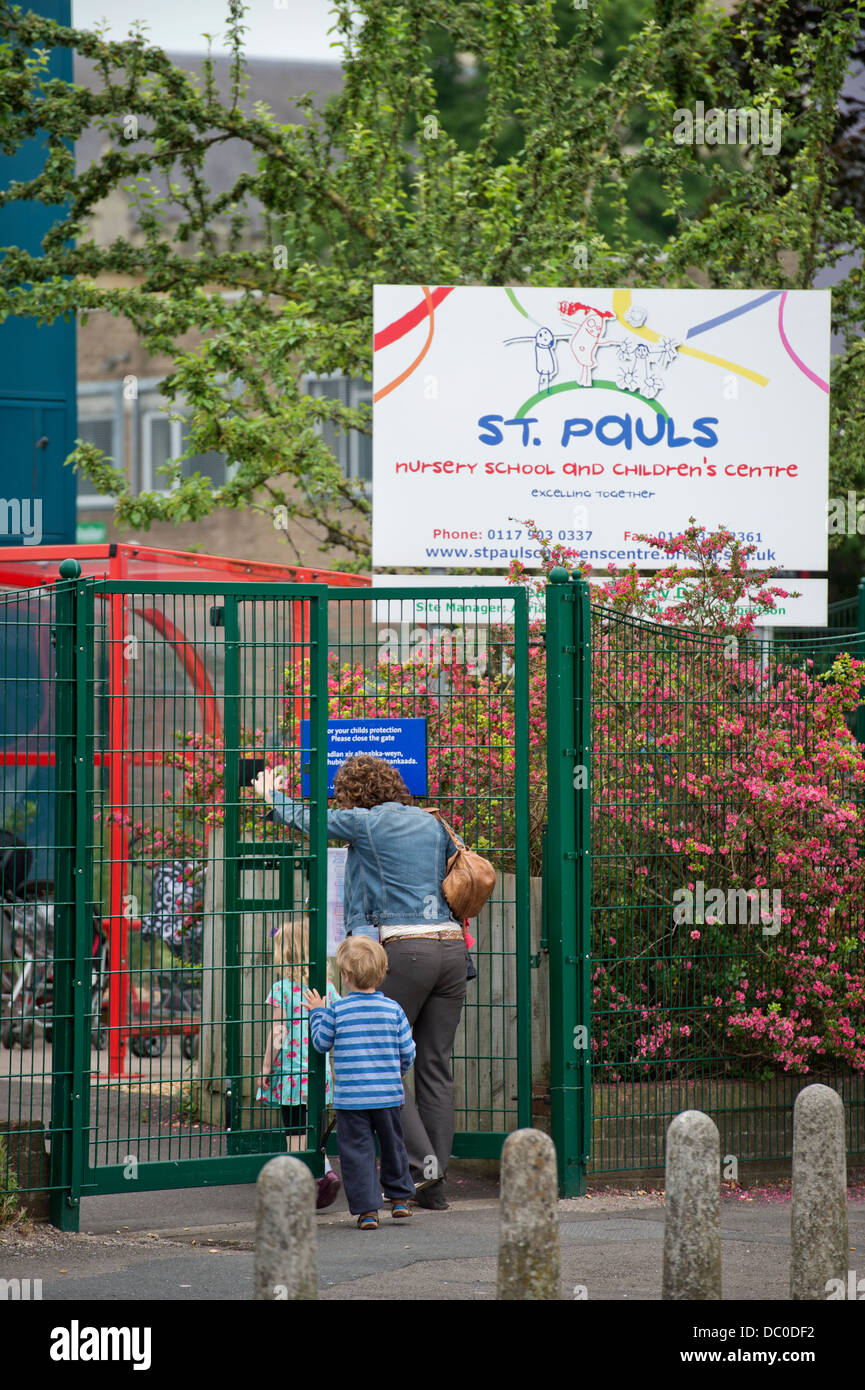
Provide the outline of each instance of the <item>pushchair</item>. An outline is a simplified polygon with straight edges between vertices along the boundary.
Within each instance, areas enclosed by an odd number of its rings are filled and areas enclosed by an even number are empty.
[[[54,963],[54,886],[50,880],[30,880],[34,852],[6,830],[0,839],[0,1008],[0,1044],[10,1050],[17,1043],[22,1049],[31,1048],[38,1031],[48,1043],[52,1038]],[[91,1036],[94,1047],[104,1047],[107,1039],[99,1021],[108,963],[108,942],[98,918],[94,915],[91,954]]]
[[[201,1012],[201,983],[199,966],[202,958],[202,931],[199,912],[198,888],[185,861],[170,861],[161,865],[153,874],[152,911],[142,917],[140,927],[143,960],[149,942],[152,948],[161,943],[168,947],[174,958],[169,969],[152,969],[140,977],[139,996],[145,993],[145,977],[150,987],[150,1007],[141,999],[129,1041],[132,1052],[141,1057],[159,1056],[165,1050],[167,1036],[181,1034],[183,1055],[190,1061],[197,1055]]]

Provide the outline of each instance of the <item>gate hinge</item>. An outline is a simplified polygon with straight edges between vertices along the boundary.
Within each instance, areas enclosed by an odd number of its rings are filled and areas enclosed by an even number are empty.
[[[221,606],[212,606],[209,611],[209,625],[215,628],[224,627],[225,609]]]
[[[580,649],[575,645],[565,645],[562,647],[562,651],[567,654],[575,654]]]

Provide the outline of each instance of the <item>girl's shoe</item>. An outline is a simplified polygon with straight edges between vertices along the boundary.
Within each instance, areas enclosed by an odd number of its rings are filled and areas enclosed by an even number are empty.
[[[316,1210],[321,1210],[330,1206],[335,1200],[341,1187],[341,1181],[332,1170],[324,1174],[322,1178],[318,1180],[317,1187]]]
[[[399,1199],[394,1199],[391,1204],[391,1211],[392,1217],[405,1219],[411,1216],[410,1208],[407,1200]]]
[[[360,1215],[357,1219],[357,1227],[362,1230],[373,1230],[378,1228],[379,1224],[378,1216],[377,1212],[372,1211]]]

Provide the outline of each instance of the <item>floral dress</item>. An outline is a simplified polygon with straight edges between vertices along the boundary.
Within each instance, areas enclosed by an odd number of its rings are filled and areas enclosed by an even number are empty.
[[[281,1013],[285,1022],[285,1038],[275,1057],[272,1071],[266,1083],[259,1087],[256,1098],[274,1105],[294,1106],[307,1105],[308,1060],[308,1010],[302,999],[306,988],[291,978],[277,980],[265,1003]],[[325,1004],[331,1004],[340,997],[333,984],[327,982]],[[326,1105],[332,1102],[332,1080],[329,1064],[326,1070]]]

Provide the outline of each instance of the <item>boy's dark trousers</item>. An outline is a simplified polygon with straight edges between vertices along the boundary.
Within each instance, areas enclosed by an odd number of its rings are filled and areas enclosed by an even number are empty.
[[[380,1109],[360,1110],[336,1109],[336,1123],[341,1177],[351,1214],[358,1215],[380,1209],[382,1189],[387,1199],[407,1200],[415,1197],[415,1185],[410,1173],[401,1120],[401,1106]],[[376,1174],[376,1135],[380,1146],[380,1185]]]

